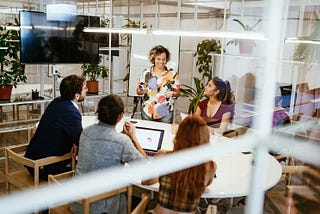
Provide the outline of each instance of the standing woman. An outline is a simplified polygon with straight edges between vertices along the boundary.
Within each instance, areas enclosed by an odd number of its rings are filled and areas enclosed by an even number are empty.
[[[215,77],[209,81],[204,90],[204,95],[208,97],[207,99],[201,101],[198,106],[195,114],[199,115],[206,120],[208,126],[218,128],[224,133],[227,129],[228,123],[232,120],[234,112],[234,107],[235,99],[233,93],[231,90],[229,82],[227,80],[226,82],[221,79],[217,77]]]
[[[157,205],[151,213],[162,214],[178,214],[195,213],[195,211],[200,202],[201,195],[205,190],[206,186],[210,185],[214,177],[216,169],[216,164],[212,161],[210,161],[205,163],[160,177],[159,180],[160,185]],[[209,143],[210,136],[207,125],[204,119],[197,115],[188,115],[180,124],[174,140],[174,148],[172,153]],[[159,153],[164,153],[164,151],[159,151]]]
[[[180,94],[180,83],[178,75],[174,70],[165,66],[170,59],[170,54],[167,48],[160,45],[157,45],[150,50],[149,55],[149,59],[153,65],[151,67],[144,70],[139,80],[136,91],[138,95],[143,95],[143,101],[141,113],[141,118],[145,120],[150,120],[168,123],[173,123],[174,111],[174,98],[177,98]]]

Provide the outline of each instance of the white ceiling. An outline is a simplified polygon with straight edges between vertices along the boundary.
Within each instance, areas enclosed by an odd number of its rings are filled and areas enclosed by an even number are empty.
[[[97,3],[100,5],[108,6],[109,8],[111,1],[114,7],[125,6],[135,6],[143,4],[144,5],[153,5],[157,3],[157,1],[159,5],[178,5],[179,0],[111,0],[78,0],[74,1],[68,0],[9,0],[11,1],[4,0],[0,0],[0,8],[12,8],[13,10],[20,9],[33,9],[42,7],[48,4],[55,3],[73,3],[77,2],[78,5],[92,5]],[[181,0],[181,4],[184,6],[190,5],[194,6],[195,5],[206,7],[221,8],[226,4],[224,0]],[[242,0],[227,0],[227,2],[238,3],[242,3]],[[262,0],[245,0],[246,3],[253,2],[259,2],[260,5]]]

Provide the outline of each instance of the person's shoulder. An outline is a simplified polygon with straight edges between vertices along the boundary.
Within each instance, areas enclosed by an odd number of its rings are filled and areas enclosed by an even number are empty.
[[[199,102],[199,106],[202,106],[207,104],[209,100],[210,99],[206,98],[204,99]]]
[[[233,110],[235,106],[235,104],[222,103],[221,105],[223,109],[227,110],[228,111],[233,111]]]
[[[152,66],[150,67],[148,67],[143,70],[143,73],[150,73],[152,70]]]

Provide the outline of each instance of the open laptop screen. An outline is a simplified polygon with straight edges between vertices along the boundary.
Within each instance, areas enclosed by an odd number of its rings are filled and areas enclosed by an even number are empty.
[[[150,128],[142,127],[138,127],[137,125],[136,130],[136,136],[138,141],[143,149],[147,151],[151,151],[156,152],[161,148],[164,132],[164,130]]]

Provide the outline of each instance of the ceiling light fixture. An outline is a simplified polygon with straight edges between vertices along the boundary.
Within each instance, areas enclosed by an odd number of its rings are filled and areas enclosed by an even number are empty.
[[[151,32],[153,33],[151,34],[160,35],[164,35],[181,36],[200,37],[207,37],[220,38],[239,39],[248,39],[261,40],[265,40],[267,39],[264,34],[255,32],[232,32],[212,31],[182,31],[164,30],[156,30]]]
[[[93,27],[88,27],[83,29],[84,32],[104,33],[117,33],[140,34],[144,34],[151,33],[155,35],[178,36],[201,37],[223,38],[234,39],[239,39],[260,40],[267,40],[267,39],[264,34],[256,32],[233,32],[211,31],[185,31],[163,30],[156,30],[152,31],[149,29],[131,28],[113,28]]]
[[[306,40],[300,39],[296,37],[287,37],[285,40],[286,43],[300,43],[309,44],[313,44],[320,45],[320,40]]]
[[[87,27],[86,29],[85,27],[83,31],[86,32],[91,33],[89,32],[100,33],[120,33],[127,34],[125,33],[132,34],[147,34],[147,30],[145,29],[136,29],[118,28],[110,28],[92,27]]]

